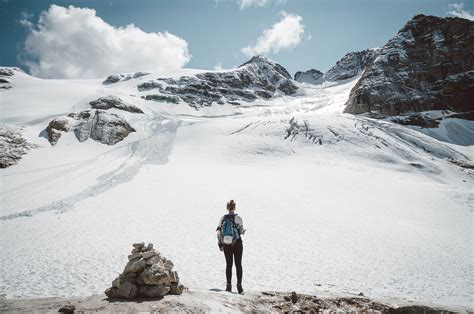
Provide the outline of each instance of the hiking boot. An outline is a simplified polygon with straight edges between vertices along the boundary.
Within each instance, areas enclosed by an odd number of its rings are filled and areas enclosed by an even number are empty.
[[[231,292],[232,292],[232,288],[231,284],[227,284],[226,286],[226,290],[224,291]]]
[[[237,284],[237,289],[239,294],[243,294],[243,292],[244,292],[241,284]]]

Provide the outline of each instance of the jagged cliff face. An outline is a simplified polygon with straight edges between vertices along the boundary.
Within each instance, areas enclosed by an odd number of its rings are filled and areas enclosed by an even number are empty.
[[[350,52],[345,55],[331,68],[324,74],[321,71],[313,69],[306,71],[299,71],[295,73],[294,80],[301,83],[320,84],[326,81],[340,81],[353,78],[360,74],[373,62],[380,52],[380,48],[376,48],[372,49],[366,49],[366,50]]]
[[[374,49],[368,49],[361,51],[357,51],[348,53],[341,59],[330,69],[324,74],[324,79],[327,81],[337,81],[349,79],[354,77],[358,75],[364,71],[374,60],[378,55],[380,51],[379,47]]]
[[[325,74],[318,70],[314,69],[311,69],[307,71],[300,71],[296,72],[294,76],[294,80],[300,82],[300,83],[319,84],[323,82],[324,78],[323,79],[324,75]]]
[[[210,106],[214,102],[221,104],[227,102],[233,104],[238,104],[242,101],[252,101],[259,98],[266,99],[281,95],[290,95],[295,93],[298,88],[292,80],[290,75],[287,70],[278,64],[274,63],[263,57],[257,56],[245,63],[235,70],[220,72],[211,72],[201,73],[194,76],[183,76],[178,79],[166,78],[160,78],[139,84],[137,87],[140,92],[147,94],[141,97],[147,100],[152,100],[173,103],[177,103],[184,102],[194,107]]]
[[[458,112],[473,110],[474,88],[474,22],[459,18],[442,18],[431,16],[417,15],[411,20],[383,47],[378,56],[367,68],[350,94],[345,112],[352,113],[377,112],[383,115],[396,115],[409,112],[417,112],[436,109],[446,109]]]

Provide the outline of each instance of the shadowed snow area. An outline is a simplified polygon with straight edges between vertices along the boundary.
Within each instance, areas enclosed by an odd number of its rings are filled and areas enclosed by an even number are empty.
[[[0,219],[0,293],[13,297],[66,296],[102,293],[121,270],[131,241],[149,241],[174,262],[184,285],[200,289],[223,288],[225,261],[216,244],[215,229],[227,199],[234,198],[247,230],[244,239],[244,288],[250,291],[295,291],[313,294],[336,291],[363,294],[373,297],[391,297],[470,308],[473,296],[471,285],[472,214],[474,199],[472,170],[461,167],[449,160],[470,163],[474,155],[473,146],[458,146],[398,124],[342,113],[350,91],[359,79],[313,86],[300,85],[296,96],[283,96],[268,100],[208,106],[197,110],[183,103],[176,104],[143,100],[135,86],[160,77],[172,77],[171,73],[146,75],[103,86],[101,80],[39,80],[18,72],[10,89],[2,92],[1,124],[25,126],[21,134],[27,141],[40,147],[30,150],[17,164],[0,172],[2,191]],[[80,143],[71,132],[63,134],[54,147],[41,134],[52,119],[73,112],[90,110],[89,102],[108,96],[115,96],[145,112],[141,114],[111,108],[107,110],[125,118],[136,131],[112,147],[90,140]],[[465,130],[473,130],[472,121],[463,121]]]

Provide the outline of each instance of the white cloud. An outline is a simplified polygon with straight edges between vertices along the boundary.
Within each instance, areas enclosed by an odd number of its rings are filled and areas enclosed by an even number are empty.
[[[304,26],[301,22],[303,17],[292,14],[288,14],[285,12],[281,12],[283,18],[278,22],[276,23],[269,29],[264,30],[263,34],[259,37],[255,43],[241,49],[241,52],[248,56],[259,55],[266,55],[270,53],[277,53],[282,49],[290,49],[295,47],[300,44],[304,33]]]
[[[458,17],[467,19],[472,20],[474,20],[474,14],[464,9],[464,3],[454,3],[448,5],[453,9],[452,11],[448,11],[448,14]]]
[[[220,71],[224,70],[224,67],[223,67],[221,62],[218,63],[212,68],[216,71]]]
[[[52,4],[48,10],[41,13],[37,25],[28,24],[28,19],[24,17],[22,24],[28,27],[29,33],[25,42],[25,63],[29,68],[32,75],[47,78],[91,78],[104,77],[113,73],[125,72],[170,70],[180,68],[190,60],[191,56],[188,52],[187,42],[181,38],[167,32],[146,33],[132,24],[122,27],[115,27],[107,23],[96,15],[96,11],[88,8],[79,8],[71,6],[67,8]]]
[[[24,26],[25,28],[29,29],[33,27],[33,22],[32,24],[31,20],[33,16],[33,15],[28,13],[24,11],[22,11],[21,14],[21,18],[19,21],[20,25]]]
[[[259,7],[264,6],[271,3],[277,4],[277,5],[286,3],[286,0],[238,0],[238,2],[240,10],[244,10],[251,7]]]

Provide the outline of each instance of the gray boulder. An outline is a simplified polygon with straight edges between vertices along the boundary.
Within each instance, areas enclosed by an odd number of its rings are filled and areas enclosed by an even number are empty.
[[[148,268],[144,270],[142,274],[142,278],[145,284],[150,285],[170,284],[171,282],[168,269],[163,266],[159,264],[154,264]]]
[[[421,15],[412,18],[381,50],[378,56],[367,68],[358,82],[351,91],[346,105],[345,112],[357,114],[366,112],[375,113],[381,116],[388,116],[432,110],[450,110],[456,112],[463,112],[472,111],[474,107],[474,44],[474,21],[458,18],[445,18]]]
[[[144,259],[148,259],[156,255],[157,254],[155,250],[151,249],[153,250],[149,250],[142,253],[142,255]]]
[[[105,290],[105,294],[108,298],[115,299],[113,298],[118,298],[120,297],[118,293],[118,288],[114,287],[110,287]]]
[[[73,131],[77,139],[81,142],[85,141],[90,138],[101,143],[109,145],[113,145],[121,141],[131,133],[135,131],[124,118],[116,114],[108,113],[102,110],[87,110],[77,113],[72,113],[67,116],[56,118],[50,122],[46,129],[50,143],[54,145],[57,143],[63,132]]]
[[[181,295],[184,291],[185,287],[181,284],[178,282],[175,282],[171,283],[171,284],[169,293],[175,295]]]
[[[168,272],[171,272],[174,266],[173,262],[170,260],[166,260],[163,264],[163,265]]]
[[[142,271],[145,267],[146,266],[145,259],[143,258],[138,259],[140,260],[133,260],[128,262],[124,270],[124,273],[136,273]]]
[[[143,113],[143,111],[139,108],[133,105],[127,104],[124,103],[123,100],[118,97],[114,96],[108,96],[106,97],[102,97],[96,100],[89,103],[93,109],[98,109],[107,110],[113,108],[126,111],[133,113]]]
[[[120,286],[117,291],[119,297],[121,297],[127,299],[131,299],[135,298],[138,294],[138,287],[134,284],[128,281],[123,282],[125,283],[120,284]]]

